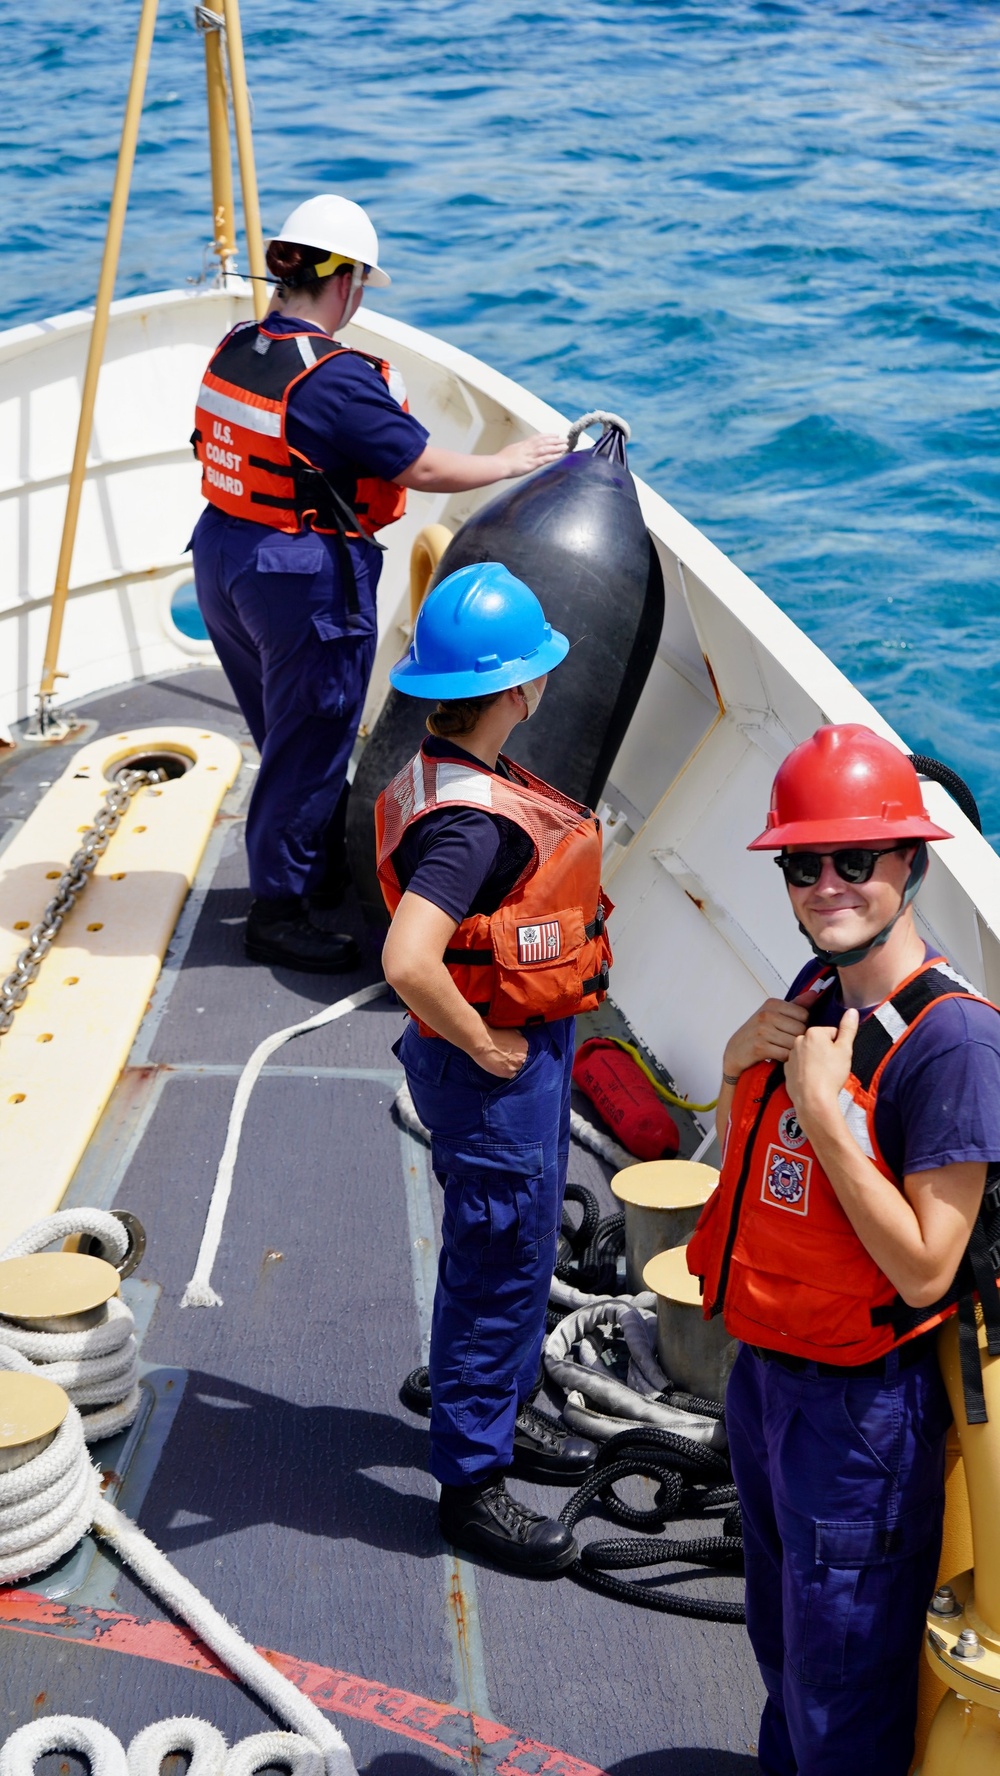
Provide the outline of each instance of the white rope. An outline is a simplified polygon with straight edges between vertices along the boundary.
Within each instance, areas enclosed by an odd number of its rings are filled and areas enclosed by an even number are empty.
[[[287,1041],[303,1033],[320,1028],[388,992],[386,983],[381,981],[328,1006],[311,1018],[275,1033],[259,1044],[249,1059],[237,1084],[223,1152],[217,1172],[195,1268],[181,1299],[181,1307],[222,1306],[222,1299],[211,1286],[211,1276],[222,1235],[243,1124],[249,1100],[258,1077],[268,1058]]]
[[[322,1753],[326,1776],[357,1776],[351,1752],[339,1732],[308,1697],[272,1666],[131,1521],[104,1498],[98,1499],[94,1515],[94,1529],[112,1545],[121,1558],[173,1613],[185,1620],[231,1672],[253,1690],[260,1699]]]
[[[159,1776],[163,1758],[181,1755],[190,1759],[186,1776],[252,1776],[272,1765],[287,1767],[292,1776],[323,1776],[324,1759],[314,1746],[298,1734],[273,1731],[251,1736],[229,1748],[223,1733],[207,1722],[190,1717],[177,1717],[152,1724],[135,1735],[126,1752],[115,1734],[96,1720],[68,1715],[56,1715],[29,1722],[12,1733],[0,1751],[0,1776],[32,1776],[38,1760],[49,1754],[79,1753],[87,1759],[93,1776]]]
[[[611,1138],[596,1128],[575,1110],[570,1112],[570,1132],[573,1139],[597,1154],[617,1170],[636,1164],[635,1158]],[[400,1120],[407,1129],[429,1144],[431,1139],[430,1133],[419,1118],[407,1083],[404,1079],[395,1096],[394,1107]]]
[[[25,1230],[0,1253],[0,1261],[28,1256],[40,1252],[56,1241],[78,1234],[90,1234],[97,1238],[110,1255],[109,1261],[116,1265],[127,1255],[129,1235],[122,1221],[112,1213],[90,1207],[81,1207],[76,1209],[60,1210],[34,1223]]]
[[[605,427],[613,426],[621,432],[626,443],[631,439],[631,428],[624,419],[610,412],[602,410],[594,410],[582,416],[569,427],[567,435],[567,451],[575,450],[581,434],[594,424],[599,423]]]
[[[670,1389],[671,1383],[661,1368],[657,1357],[655,1295],[645,1292],[633,1297],[608,1297],[593,1299],[567,1316],[547,1338],[542,1352],[546,1372],[566,1396],[562,1418],[574,1429],[598,1441],[606,1440],[617,1432],[641,1423],[656,1425],[723,1452],[727,1446],[723,1422],[667,1404],[656,1396]],[[630,1355],[626,1383],[609,1374],[601,1358],[601,1347],[616,1330],[624,1337]],[[592,1336],[600,1330],[600,1343]]]
[[[101,1476],[87,1454],[80,1414],[69,1399],[66,1415],[53,1441],[18,1467],[0,1474],[0,1585],[40,1573],[67,1554],[92,1527],[172,1613],[187,1622],[227,1668],[323,1756],[320,1765],[299,1759],[291,1765],[295,1776],[357,1776],[351,1753],[341,1735],[311,1701],[261,1655],[134,1524],[101,1494]],[[0,1369],[31,1372],[35,1367],[17,1352],[0,1345]],[[122,1776],[125,1757],[117,1764],[99,1728],[94,1752],[112,1758],[104,1767],[105,1776]],[[274,1759],[264,1755],[258,1761],[237,1762],[229,1776],[246,1776]],[[32,1740],[22,1754],[27,1768],[42,1751],[29,1752]],[[15,1776],[15,1767],[0,1760],[0,1776]],[[92,1776],[99,1776],[98,1766],[92,1758]],[[52,1722],[35,1722],[38,1729]]]
[[[0,1584],[6,1584],[42,1571],[67,1554],[90,1528],[99,1495],[101,1477],[88,1459],[79,1411],[69,1401],[67,1413],[52,1442],[25,1463],[0,1474]],[[35,1373],[35,1366],[17,1352],[0,1343],[0,1370]]]
[[[107,1304],[105,1320],[87,1330],[75,1332],[31,1330],[0,1316],[0,1343],[17,1352],[46,1379],[62,1387],[83,1415],[83,1435],[88,1443],[114,1434],[133,1422],[141,1404],[134,1316],[120,1297],[112,1297]],[[120,1219],[108,1212],[85,1207],[56,1213],[30,1226],[0,1254],[0,1262],[36,1254],[55,1242],[76,1234],[93,1234],[116,1263],[126,1255],[130,1238]]]
[[[127,1756],[129,1776],[158,1776],[165,1757],[183,1755],[189,1760],[186,1776],[220,1776],[228,1751],[227,1741],[220,1730],[206,1721],[191,1717],[173,1717],[147,1726],[134,1736],[128,1748]]]

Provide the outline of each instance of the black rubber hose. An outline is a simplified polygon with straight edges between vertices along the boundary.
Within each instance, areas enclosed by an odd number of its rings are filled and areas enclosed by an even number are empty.
[[[645,1531],[659,1531],[677,1512],[685,1493],[684,1481],[676,1469],[669,1465],[672,1459],[666,1451],[652,1452],[644,1459],[640,1451],[633,1456],[625,1456],[609,1470],[602,1471],[603,1484],[596,1490],[596,1494],[612,1521],[622,1527]],[[620,1500],[614,1491],[615,1479],[635,1475],[659,1481],[654,1507],[644,1509],[633,1507]]]
[[[431,1398],[427,1366],[420,1366],[406,1376],[399,1389],[399,1401],[410,1410],[427,1417],[431,1409]]]
[[[698,1510],[704,1511],[721,1506],[734,1506],[739,1501],[735,1485],[727,1484],[711,1488],[695,1495]]]
[[[656,1566],[683,1561],[723,1569],[743,1566],[743,1545],[741,1537],[725,1536],[672,1542],[658,1537],[644,1538],[612,1539],[587,1543],[581,1552],[581,1561],[587,1569],[622,1570]]]
[[[567,1183],[563,1200],[579,1204],[583,1211],[580,1225],[574,1228],[564,1216],[561,1231],[569,1243],[573,1258],[578,1258],[589,1246],[600,1226],[600,1211],[598,1199],[595,1193],[585,1186],[574,1183]]]
[[[616,1434],[601,1445],[596,1459],[594,1476],[584,1483],[585,1487],[593,1484],[593,1479],[601,1475],[606,1468],[628,1453],[648,1453],[650,1449],[668,1451],[672,1458],[670,1465],[695,1476],[729,1480],[729,1465],[725,1456],[714,1449],[659,1426],[636,1425]]]
[[[595,1499],[599,1499],[613,1520],[639,1527],[659,1527],[686,1499],[688,1508],[704,1509],[708,1503],[730,1503],[733,1491],[729,1485],[711,1488],[701,1494],[690,1494],[675,1467],[682,1462],[704,1468],[701,1458],[707,1456],[714,1469],[729,1472],[725,1460],[715,1452],[654,1426],[621,1432],[600,1448],[594,1471],[564,1507],[560,1520],[573,1530]],[[617,1578],[607,1569],[663,1565],[677,1560],[723,1569],[736,1567],[743,1554],[737,1506],[727,1513],[721,1538],[699,1538],[681,1542],[645,1537],[587,1543],[566,1575],[586,1588],[633,1605],[693,1619],[738,1623],[746,1621],[742,1604],[694,1597],[671,1589],[657,1589],[637,1581]],[[636,1475],[660,1479],[655,1509],[642,1513],[624,1504],[612,1491],[615,1481]]]
[[[584,1587],[616,1600],[636,1606],[692,1619],[738,1624],[744,1624],[746,1619],[743,1605],[739,1603],[698,1598],[677,1592],[657,1591],[636,1582],[620,1579],[609,1573],[595,1569],[587,1569],[580,1559],[567,1569],[566,1575]]]
[[[966,783],[952,768],[930,756],[911,754],[909,759],[917,773],[942,785],[977,830],[982,833],[982,824],[977,804],[972,792]]]
[[[656,1397],[676,1409],[720,1421],[724,1420],[724,1405],[720,1401],[691,1394],[685,1391],[671,1387]]]

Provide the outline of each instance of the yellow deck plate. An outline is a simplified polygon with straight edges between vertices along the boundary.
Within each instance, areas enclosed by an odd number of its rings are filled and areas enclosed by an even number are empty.
[[[685,1305],[700,1305],[702,1296],[698,1279],[688,1272],[686,1257],[686,1247],[681,1246],[659,1253],[649,1260],[643,1270],[643,1281],[646,1287],[658,1295]]]
[[[678,1209],[698,1206],[706,1202],[718,1182],[719,1174],[715,1168],[701,1163],[682,1160],[657,1160],[626,1167],[611,1179],[611,1190],[620,1201],[639,1207],[659,1209]]]
[[[156,727],[96,740],[78,752],[0,857],[0,972],[9,972],[109,786],[105,768],[134,750],[175,749],[194,760],[185,775],[137,792],[86,888],[62,929],[10,1031],[0,1041],[0,1250],[29,1224],[57,1208],[124,1065],[159,973],[162,959],[226,791],[238,774],[242,754],[231,739],[196,728]]]
[[[0,1449],[17,1448],[51,1436],[61,1425],[68,1409],[68,1399],[61,1387],[39,1376],[15,1371],[0,1372]]]
[[[120,1279],[114,1267],[102,1259],[81,1253],[40,1253],[0,1262],[0,1316],[24,1321],[49,1319],[88,1313],[104,1305],[118,1293]]]

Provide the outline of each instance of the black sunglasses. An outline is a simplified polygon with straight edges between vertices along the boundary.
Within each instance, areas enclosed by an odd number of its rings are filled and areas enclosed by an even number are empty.
[[[774,860],[785,876],[787,882],[798,888],[813,886],[820,880],[824,860],[829,857],[840,880],[853,885],[865,884],[871,879],[879,857],[908,849],[911,841],[877,850],[866,848],[852,847],[824,853],[809,851],[779,854]]]

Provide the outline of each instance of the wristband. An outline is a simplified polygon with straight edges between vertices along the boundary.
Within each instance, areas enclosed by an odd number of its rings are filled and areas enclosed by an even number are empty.
[[[740,1075],[732,1076],[723,1072],[722,1077],[723,1084],[730,1087],[735,1087],[738,1083]]]

